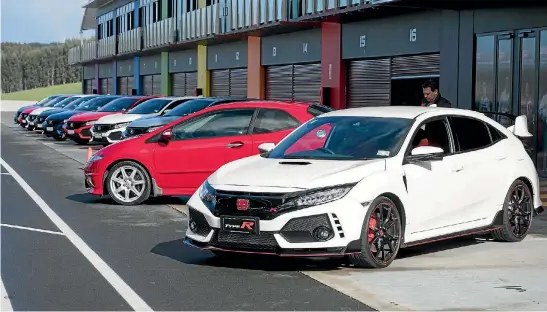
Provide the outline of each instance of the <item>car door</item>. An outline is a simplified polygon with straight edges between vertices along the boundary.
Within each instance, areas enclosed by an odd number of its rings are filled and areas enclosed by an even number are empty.
[[[258,146],[263,143],[273,143],[277,144],[285,137],[300,125],[299,121],[288,113],[279,109],[267,109],[261,108],[258,112],[257,116],[253,124],[251,132],[253,143],[253,153],[259,153]]]
[[[457,176],[456,185],[462,186],[457,195],[459,205],[458,209],[454,214],[454,226],[458,225],[459,229],[464,230],[483,219],[492,216],[493,206],[502,198],[493,198],[491,191],[500,188],[503,181],[504,169],[503,171],[504,156],[502,150],[497,150],[497,146],[493,144],[487,125],[481,120],[463,116],[450,116],[449,120],[456,151],[454,157],[458,164],[460,172]]]
[[[426,121],[416,128],[412,134],[412,139],[405,151],[405,160],[403,164],[403,169],[407,192],[408,207],[406,207],[407,223],[406,239],[414,241],[442,235],[443,228],[452,224],[452,215],[455,208],[457,198],[454,196],[457,192],[453,185],[455,177],[455,168],[456,164],[452,155],[454,150],[449,130],[448,122],[445,117],[436,117]],[[443,160],[438,160],[411,162],[407,162],[408,157],[413,149],[423,145],[436,146],[444,149]]]
[[[184,121],[172,128],[172,139],[166,144],[159,143],[154,152],[154,158],[156,171],[159,175],[159,182],[161,188],[194,189],[200,186],[206,178],[223,165],[229,162],[253,155],[253,144],[249,130],[252,119],[255,113],[255,109],[224,109],[209,112]]]

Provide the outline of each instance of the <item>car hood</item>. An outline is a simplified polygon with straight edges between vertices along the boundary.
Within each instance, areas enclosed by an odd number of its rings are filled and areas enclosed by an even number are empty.
[[[377,172],[385,171],[385,159],[354,161],[326,160],[296,159],[277,159],[265,158],[259,155],[255,155],[226,164],[209,177],[208,181],[213,187],[250,186],[265,188],[278,188],[309,189],[357,182],[370,175]]]
[[[29,114],[35,110],[36,109],[40,107],[37,106],[34,106],[30,107],[24,110],[23,113],[25,114]]]
[[[39,114],[40,117],[46,117],[51,115],[54,114],[62,112],[67,111],[66,109],[62,108],[55,108],[57,109],[48,110],[44,111]]]
[[[86,112],[81,114],[80,114],[70,117],[70,121],[76,122],[93,121],[100,119],[102,117],[117,114],[121,114],[121,112]]]
[[[130,122],[141,118],[153,116],[155,116],[158,114],[115,114],[117,115],[112,115],[103,117],[99,119],[96,123],[99,124],[114,124]]]
[[[78,114],[86,113],[86,111],[80,111],[70,110],[72,111],[67,111],[54,114],[51,115],[47,118],[50,120],[62,120],[69,119],[70,117],[75,115]]]
[[[149,117],[141,118],[130,123],[131,124],[127,127],[142,128],[146,128],[166,125],[178,119],[183,118],[179,116],[151,116],[153,117]]]
[[[32,111],[31,115],[38,115],[43,112],[45,111],[52,110],[56,109],[57,108],[49,107],[39,107],[41,108],[37,108]]]
[[[27,106],[20,107],[17,111],[17,113],[21,113],[25,111],[26,109],[31,108],[37,108],[40,106],[32,105],[25,105]]]

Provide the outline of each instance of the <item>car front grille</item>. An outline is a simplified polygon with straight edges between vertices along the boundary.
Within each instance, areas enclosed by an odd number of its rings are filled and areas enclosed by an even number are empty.
[[[45,121],[46,117],[38,117],[37,120],[38,123],[43,123]]]
[[[238,233],[223,232],[216,229],[209,244],[214,247],[239,250],[270,252],[278,252],[279,247],[273,233],[263,232],[257,235]]]
[[[148,128],[127,128],[126,131],[126,135],[129,136],[133,136],[140,135],[144,133],[146,133]]]
[[[217,190],[216,193],[216,199],[217,203],[213,211],[213,214],[218,217],[221,215],[252,216],[258,217],[263,220],[270,220],[278,216],[277,207],[284,203],[284,194],[280,193],[256,193],[240,192]],[[245,211],[241,211],[237,210],[236,203],[238,199],[249,199],[249,208]]]
[[[31,115],[28,117],[29,121],[34,121],[35,120],[37,116],[35,115]]]
[[[22,119],[26,119],[28,116],[28,114],[23,114],[21,115]]]
[[[95,124],[93,127],[93,132],[100,133],[106,132],[112,129],[113,127],[113,125]]]
[[[70,130],[77,129],[85,125],[85,122],[67,122],[67,124],[66,128]]]

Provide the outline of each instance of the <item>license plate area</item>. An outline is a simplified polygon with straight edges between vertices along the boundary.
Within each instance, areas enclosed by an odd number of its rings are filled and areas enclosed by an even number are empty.
[[[74,130],[67,130],[67,133],[70,134],[74,134]]]
[[[47,126],[46,131],[53,131],[53,127],[48,127]]]
[[[101,133],[93,133],[93,137],[96,138],[102,138],[102,137]]]
[[[253,235],[257,235],[260,233],[259,224],[259,218],[255,217],[228,216],[220,216],[221,226],[221,231],[225,232],[236,233],[240,233]]]

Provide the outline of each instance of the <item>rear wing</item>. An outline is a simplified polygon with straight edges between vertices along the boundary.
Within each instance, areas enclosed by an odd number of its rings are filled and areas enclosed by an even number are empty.
[[[518,116],[507,113],[484,111],[483,114],[504,126],[516,136],[520,138],[528,138],[534,136],[529,132],[528,128],[527,115],[522,115]]]
[[[312,104],[308,107],[307,112],[310,114],[315,117],[319,116],[319,115],[333,111],[334,109],[325,105],[319,104]]]

